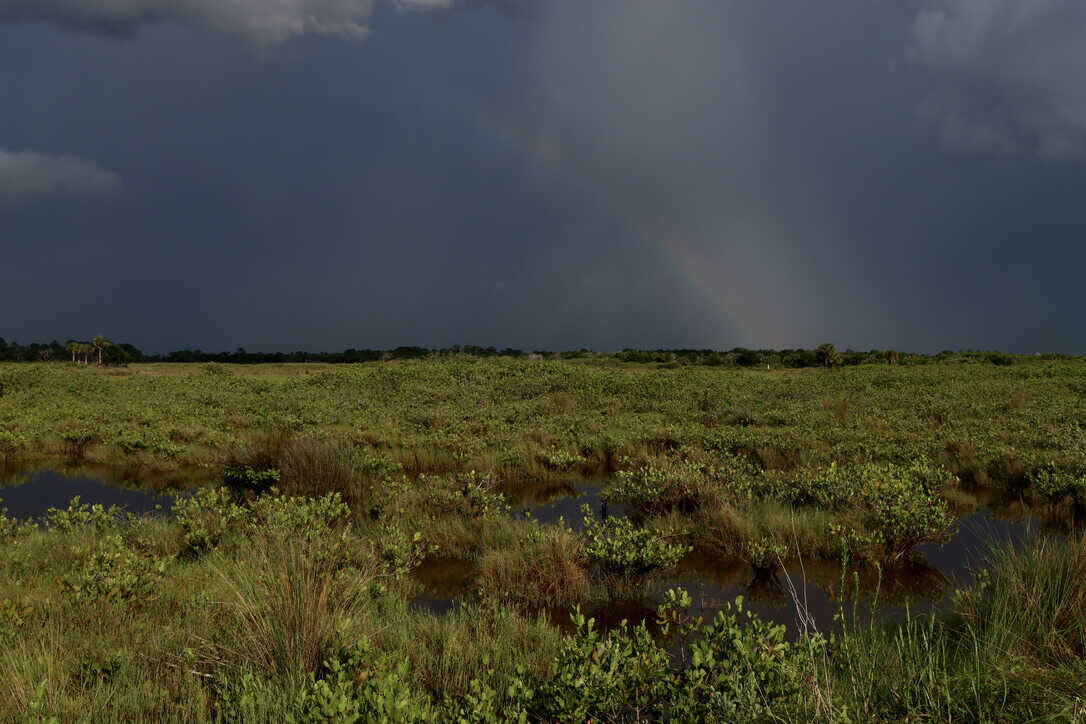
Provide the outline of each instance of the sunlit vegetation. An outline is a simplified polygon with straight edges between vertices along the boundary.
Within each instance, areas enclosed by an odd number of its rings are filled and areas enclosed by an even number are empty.
[[[826,344],[805,368],[726,361],[691,364],[584,354],[571,359],[445,357],[345,365],[12,364],[0,366],[0,461],[12,473],[33,465],[91,465],[190,484],[193,469],[214,482],[179,498],[169,517],[140,518],[77,503],[28,523],[0,515],[0,692],[0,719],[406,721],[1067,720],[1086,718],[1086,547],[1075,526],[1086,503],[1086,364],[1077,360],[948,356],[917,365],[894,351],[859,366]],[[1024,549],[992,544],[973,585],[957,593],[948,608],[885,624],[855,614],[849,601],[864,589],[866,607],[892,597],[894,577],[919,561],[918,546],[947,539],[959,518],[996,493],[1028,503],[1058,534],[1038,533]],[[795,560],[845,563],[834,589],[841,613],[832,630],[814,631],[799,599],[790,631],[761,620],[738,602],[706,614],[679,589],[649,601],[650,584],[697,556],[773,571]],[[603,480],[602,501],[624,512],[545,522],[515,514],[509,503],[522,491],[562,486],[581,475]],[[437,615],[417,606],[419,566],[447,567],[464,577],[451,612]],[[641,597],[655,614],[602,628],[588,611]]]

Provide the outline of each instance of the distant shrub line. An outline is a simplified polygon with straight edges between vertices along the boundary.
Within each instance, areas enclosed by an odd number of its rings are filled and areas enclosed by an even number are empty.
[[[387,350],[349,348],[341,352],[251,352],[239,347],[232,352],[209,352],[198,349],[175,350],[165,354],[147,354],[130,343],[115,343],[105,353],[103,364],[119,365],[136,362],[261,364],[266,363],[317,363],[338,364],[413,359],[427,359],[458,356],[485,358],[499,357],[619,360],[625,362],[681,366],[690,365],[755,367],[764,366],[794,368],[872,364],[896,364],[909,365],[937,363],[988,362],[998,365],[1010,365],[1021,359],[1081,359],[1080,355],[1057,354],[1017,355],[989,350],[944,350],[936,354],[902,352],[890,349],[862,351],[848,350],[837,352],[830,344],[814,349],[750,349],[739,347],[728,350],[698,349],[627,349],[614,353],[596,352],[585,348],[558,352],[543,349],[526,352],[520,349],[458,345],[441,348],[402,346]],[[0,338],[0,361],[16,362],[63,361],[69,359],[71,348],[56,341],[23,345]]]

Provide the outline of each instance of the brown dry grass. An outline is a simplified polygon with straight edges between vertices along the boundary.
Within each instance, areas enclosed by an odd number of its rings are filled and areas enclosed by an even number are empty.
[[[491,550],[484,555],[479,564],[478,586],[481,592],[529,606],[566,606],[583,600],[590,592],[589,578],[581,557],[581,541],[567,530],[549,528],[541,531],[538,536],[525,540],[506,550]]]

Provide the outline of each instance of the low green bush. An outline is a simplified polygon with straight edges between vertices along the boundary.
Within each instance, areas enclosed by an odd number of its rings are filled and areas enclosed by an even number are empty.
[[[625,517],[597,519],[587,505],[582,507],[584,543],[582,552],[587,562],[602,574],[605,582],[612,591],[626,591],[640,587],[648,576],[674,566],[692,547],[667,540],[653,531],[635,526],[632,521]]]

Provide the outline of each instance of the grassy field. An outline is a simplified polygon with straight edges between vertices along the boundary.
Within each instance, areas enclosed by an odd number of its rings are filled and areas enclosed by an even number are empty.
[[[625,363],[609,358],[554,360],[453,359],[350,365],[145,365],[96,369],[63,364],[0,365],[0,459],[8,472],[35,465],[94,464],[157,483],[208,475],[225,483],[181,499],[170,519],[130,519],[116,512],[77,505],[32,524],[0,518],[0,690],[0,718],[120,720],[561,720],[967,720],[1086,719],[1086,549],[1073,524],[1086,504],[1086,362],[1019,359],[1016,364],[865,365],[835,369],[768,370]],[[633,597],[688,555],[711,555],[771,571],[795,558],[845,560],[857,580],[875,580],[914,559],[917,544],[946,539],[958,518],[996,495],[1016,498],[1060,534],[1018,550],[993,544],[986,574],[956,596],[952,610],[883,627],[852,621],[845,596],[856,582],[841,580],[842,619],[834,630],[793,637],[733,607],[699,623],[681,590],[660,603],[659,620],[602,634],[585,622],[565,633],[541,612]],[[626,517],[584,520],[577,529],[509,516],[505,501],[519,490],[581,476],[604,476],[604,499],[625,506]],[[473,591],[453,614],[439,617],[408,607],[419,586],[409,574],[425,558],[470,570]]]

